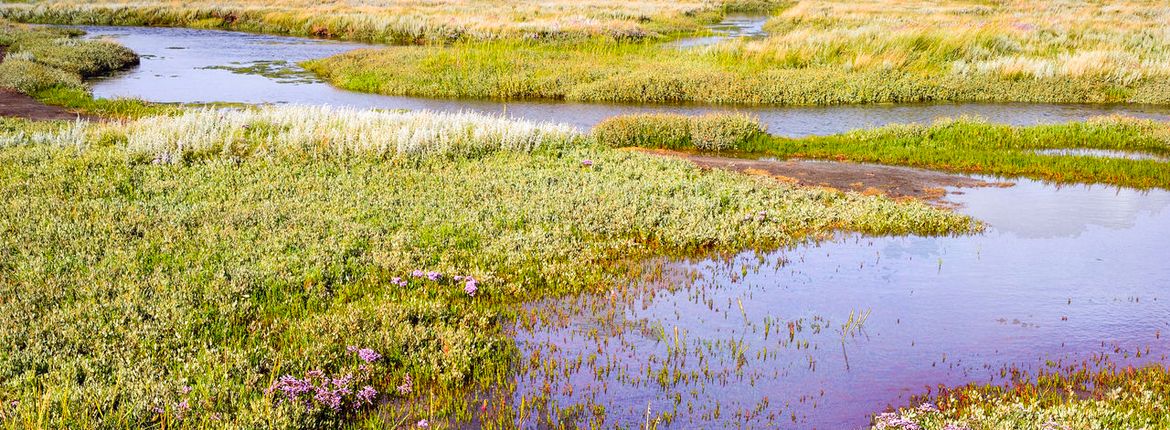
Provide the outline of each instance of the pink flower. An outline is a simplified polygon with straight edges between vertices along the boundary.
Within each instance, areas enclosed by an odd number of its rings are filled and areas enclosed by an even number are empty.
[[[355,395],[360,403],[368,404],[372,404],[374,399],[377,394],[376,390],[370,386],[366,385]]]
[[[410,375],[406,375],[401,385],[400,384],[397,388],[398,393],[402,395],[406,395],[411,393],[413,389],[413,383],[412,379]]]
[[[359,358],[367,363],[372,363],[376,361],[382,357],[379,353],[371,349],[367,348],[363,348],[357,351]]]
[[[474,297],[478,290],[478,282],[474,278],[468,277],[465,284],[464,291],[468,296]]]
[[[420,428],[425,429],[430,427],[429,423],[426,419],[422,419],[417,423],[417,427]]]

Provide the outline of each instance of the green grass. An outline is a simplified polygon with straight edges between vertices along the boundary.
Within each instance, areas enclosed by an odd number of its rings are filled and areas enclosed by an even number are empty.
[[[336,85],[349,90],[395,95],[458,98],[517,99],[550,99],[599,102],[675,103],[682,102],[753,105],[810,105],[951,101],[1003,102],[1081,102],[1096,103],[1117,102],[1170,103],[1165,80],[1155,77],[1115,83],[1091,77],[1061,76],[1022,79],[995,75],[950,74],[939,62],[945,55],[923,52],[922,67],[851,69],[827,60],[787,62],[734,50],[681,50],[655,43],[621,43],[598,41],[570,43],[504,42],[457,43],[452,46],[410,46],[360,50],[306,63],[306,67]]]
[[[8,54],[0,65],[0,86],[14,89],[27,94],[33,94],[56,87],[84,91],[83,79],[126,68],[137,64],[139,59],[132,51],[118,44],[106,41],[77,39],[79,32],[49,28],[36,28],[0,22],[0,45]]]
[[[971,119],[945,120],[929,126],[898,125],[831,136],[794,139],[774,138],[746,151],[778,157],[804,157],[911,166],[945,171],[1014,177],[1019,176],[1055,182],[1100,183],[1139,188],[1170,188],[1170,162],[1163,160],[1138,160],[1084,156],[1036,154],[1036,150],[1078,148],[1115,150],[1141,153],[1170,158],[1170,128],[1161,122],[1114,117],[1105,117],[1085,122],[1025,127],[998,125]]]
[[[1150,429],[1170,427],[1170,374],[1165,367],[1156,365],[1139,369],[1110,367],[1100,370],[1083,369],[1040,374],[1034,381],[1012,383],[1005,386],[991,385],[974,385],[947,390],[936,398],[937,405],[908,407],[877,417],[873,429],[907,429],[910,422],[924,430],[986,429]]]
[[[711,114],[693,117],[677,114],[635,114],[610,117],[593,127],[592,134],[599,143],[613,147],[635,147],[680,150],[719,151],[738,150],[754,145],[756,141],[766,139],[766,131],[754,117],[738,114]]]
[[[878,234],[952,234],[976,229],[968,218],[916,203],[794,187],[764,178],[699,169],[685,162],[607,148],[579,135],[566,145],[564,138],[540,137],[544,127],[484,120],[459,126],[538,136],[535,145],[511,145],[512,140],[465,141],[453,146],[438,133],[417,132],[421,156],[403,158],[376,151],[337,152],[334,148],[378,148],[384,134],[363,132],[397,120],[393,113],[364,122],[345,112],[323,118],[319,124],[281,124],[284,107],[253,112],[224,112],[223,129],[205,126],[206,136],[235,136],[226,149],[154,164],[140,152],[178,148],[166,130],[182,130],[204,113],[150,119],[130,124],[48,124],[14,120],[0,121],[0,285],[0,426],[11,428],[114,428],[219,426],[245,428],[384,427],[396,423],[470,421],[468,398],[478,388],[507,387],[514,347],[502,329],[521,304],[531,299],[584,291],[608,291],[621,284],[627,266],[654,256],[681,256],[784,246],[839,230]],[[331,375],[354,371],[357,359],[345,349],[350,345],[373,348],[384,355],[365,378],[383,394],[377,407],[349,414],[282,404],[264,392],[277,377],[320,369]],[[450,275],[473,275],[480,281],[478,294],[470,298]],[[302,144],[287,151],[227,150],[287,142]],[[439,283],[407,276],[414,270],[435,270],[448,276]],[[508,420],[510,405],[492,401],[493,419]],[[407,374],[415,380],[411,394],[393,393]],[[767,211],[767,222],[744,221],[744,214]],[[466,152],[459,149],[495,146],[499,150]],[[411,120],[433,125],[424,112]],[[404,287],[391,282],[398,276],[410,280]],[[360,136],[354,143],[329,137]]]
[[[149,103],[131,99],[94,99],[84,84],[84,79],[124,69],[138,64],[139,57],[127,48],[110,41],[76,39],[82,32],[67,29],[41,28],[0,22],[0,47],[8,54],[0,64],[0,86],[24,93],[43,103],[74,109],[86,114],[103,117],[128,118],[162,114],[173,111],[176,107]]]
[[[52,86],[32,93],[33,98],[46,104],[73,109],[89,115],[106,118],[119,118],[124,119],[176,113],[181,112],[183,108],[177,105],[146,102],[138,99],[119,98],[115,99],[94,98],[87,90],[60,86]]]

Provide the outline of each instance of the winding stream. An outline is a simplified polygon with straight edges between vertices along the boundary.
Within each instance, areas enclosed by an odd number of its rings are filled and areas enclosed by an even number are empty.
[[[586,130],[609,116],[640,112],[675,112],[689,114],[734,110],[754,114],[776,135],[795,136],[834,134],[854,129],[896,123],[928,123],[939,118],[966,115],[982,117],[990,121],[1014,125],[1066,122],[1102,115],[1117,114],[1170,120],[1170,108],[1153,106],[1040,104],[915,104],[806,107],[718,107],[694,105],[633,105],[540,101],[508,101],[452,100],[377,95],[345,91],[307,76],[297,63],[306,60],[325,57],[369,46],[320,40],[220,31],[171,28],[115,27],[82,27],[92,37],[111,37],[142,55],[141,66],[126,72],[91,83],[96,97],[133,97],[156,102],[214,102],[318,104],[364,108],[484,112],[534,120],[560,122]],[[265,68],[263,73],[238,73],[245,68]]]
[[[603,405],[603,425],[642,423],[646,415],[674,417],[664,428],[760,427],[839,429],[865,427],[873,414],[938,385],[1003,381],[1015,371],[1031,374],[1053,362],[1067,365],[1106,358],[1123,365],[1166,360],[1170,330],[1170,266],[1165,263],[1170,235],[1170,193],[1100,187],[1058,187],[1021,179],[1015,187],[954,190],[949,199],[992,227],[982,235],[943,238],[850,236],[760,256],[748,252],[729,261],[701,261],[669,264],[670,271],[692,274],[695,282],[675,279],[638,289],[626,296],[586,296],[532,304],[532,312],[556,316],[549,322],[514,329],[525,364],[534,355],[580,366],[550,368],[521,366],[514,400],[546,396],[560,407]],[[605,117],[632,112],[665,111],[693,114],[734,108],[699,106],[649,106],[526,101],[520,102],[448,100],[373,95],[342,91],[304,74],[295,63],[364,47],[357,44],[218,31],[156,28],[87,27],[91,37],[113,37],[143,56],[141,67],[93,83],[97,97],[135,97],[153,101],[323,104],[367,108],[486,112],[588,128]],[[891,123],[925,123],[944,116],[974,115],[1012,125],[1064,122],[1113,113],[1170,120],[1170,108],[1136,106],[1020,104],[925,104],[817,107],[758,107],[737,109],[758,115],[773,133],[791,136],[820,135]],[[863,325],[842,328],[851,313],[868,315]],[[560,419],[588,424],[591,413]]]

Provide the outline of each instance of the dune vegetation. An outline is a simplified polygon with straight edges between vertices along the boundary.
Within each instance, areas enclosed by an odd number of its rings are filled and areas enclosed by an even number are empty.
[[[227,110],[204,109],[124,123],[41,123],[3,119],[0,137],[0,332],[0,421],[13,428],[196,427],[204,425],[250,428],[378,427],[424,420],[440,428],[456,422],[507,423],[515,418],[514,404],[490,397],[492,390],[507,390],[514,348],[502,328],[524,300],[610,287],[644,259],[783,246],[845,230],[873,234],[956,234],[979,228],[969,218],[914,202],[795,187],[772,179],[698,169],[687,162],[614,149],[563,127],[466,114],[398,113],[283,107]]]
[[[540,98],[586,101],[691,102],[722,104],[798,105],[888,102],[970,101],[1003,102],[1170,103],[1170,36],[1163,25],[1170,17],[1170,8],[1163,2],[1139,0],[1106,3],[1005,1],[994,3],[806,0],[787,4],[767,21],[768,38],[731,40],[709,47],[682,49],[656,42],[627,42],[595,39],[576,43],[547,43],[522,39],[440,46],[410,46],[363,50],[309,63],[310,68],[343,88],[384,94],[507,99]]]

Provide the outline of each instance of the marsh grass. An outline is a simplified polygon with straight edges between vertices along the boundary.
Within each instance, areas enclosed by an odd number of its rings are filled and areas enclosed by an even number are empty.
[[[663,0],[644,0],[633,2],[611,0],[486,2],[462,0],[443,0],[431,2],[393,1],[324,4],[313,1],[232,0],[203,4],[162,1],[108,1],[80,4],[70,1],[47,0],[24,3],[0,4],[0,17],[23,22],[63,24],[159,26],[211,28],[338,39],[390,44],[421,44],[510,39],[549,41],[571,41],[597,38],[612,40],[642,40],[663,39],[703,30],[701,24],[718,20],[725,10],[724,2],[700,0],[671,1]],[[767,7],[778,2],[767,0],[737,1],[727,2],[729,9]]]
[[[87,94],[83,79],[137,65],[139,58],[129,49],[110,41],[76,39],[81,33],[75,30],[48,28],[36,28],[0,21],[0,48],[7,53],[0,65],[0,86],[28,94],[38,99],[49,99],[71,102],[76,105],[119,107],[107,110],[126,110],[133,102],[116,101],[110,102],[96,102]]]
[[[1165,367],[1154,365],[1142,368],[1122,367],[1109,363],[1093,363],[1095,367],[1086,365],[1040,372],[1034,379],[1021,378],[1005,386],[976,384],[954,388],[940,387],[940,393],[933,399],[937,404],[926,403],[919,406],[907,407],[876,417],[873,429],[909,428],[913,425],[924,430],[1000,428],[1074,429],[1085,428],[1164,428],[1170,425],[1166,405],[1170,395],[1170,375]]]
[[[993,124],[970,118],[942,120],[931,125],[896,125],[832,136],[792,139],[776,137],[749,151],[779,157],[802,157],[902,165],[965,173],[1026,177],[1055,182],[1100,183],[1139,188],[1170,188],[1170,163],[1152,159],[1126,159],[1079,155],[1037,154],[1036,150],[1085,148],[1136,152],[1166,157],[1170,154],[1170,130],[1165,123],[1121,117],[1101,117],[1086,122],[1020,127]]]
[[[30,95],[34,98],[46,104],[73,109],[86,114],[98,117],[116,119],[130,119],[158,115],[173,114],[182,111],[185,107],[174,104],[154,103],[132,98],[96,98],[86,89],[56,85],[36,91]]]
[[[502,328],[527,300],[585,291],[609,291],[631,264],[653,256],[679,256],[782,246],[842,229],[877,234],[954,234],[978,228],[970,219],[916,203],[793,187],[769,179],[701,169],[685,162],[612,149],[580,139],[569,145],[547,129],[485,117],[308,111],[301,108],[268,108],[241,112],[201,111],[128,123],[39,123],[6,119],[0,126],[7,143],[0,155],[0,346],[0,416],[10,428],[115,428],[220,426],[238,428],[378,427],[426,419],[441,427],[450,422],[477,422],[501,426],[518,416],[513,404],[492,400],[492,415],[479,416],[466,406],[475,389],[506,385],[516,350]],[[264,393],[277,377],[320,369],[333,376],[350,366],[349,344],[374,349],[383,355],[374,384],[381,394],[377,408],[351,416],[309,413]],[[494,135],[466,131],[427,141],[425,156],[409,162],[377,152],[338,152],[334,148],[382,148],[383,134],[407,129],[415,136],[439,136],[451,128],[504,127],[539,140],[498,140]],[[176,135],[203,131],[192,148],[208,148],[203,156],[156,164],[137,154],[173,150]],[[473,297],[452,276],[475,276],[479,289]],[[415,381],[409,395],[394,391],[408,374]],[[744,216],[767,210],[768,222],[743,222]],[[413,270],[438,272],[437,280],[410,276]],[[442,152],[442,148],[488,148],[497,150]],[[270,151],[248,150],[272,137]],[[322,140],[321,136],[357,136],[351,141]],[[299,124],[307,113],[322,117],[315,123]],[[315,131],[297,142],[298,127]],[[222,151],[242,141],[245,151]],[[315,156],[270,156],[304,152]]]
[[[502,117],[466,113],[392,112],[305,106],[291,106],[278,108],[269,107],[254,109],[192,109],[173,116],[145,118],[128,125],[126,151],[177,164],[185,160],[211,157],[228,158],[247,158],[262,157],[302,159],[360,157],[389,159],[454,158],[477,158],[496,151],[527,153],[542,149],[548,150],[570,146],[580,137],[572,128],[557,124],[510,120]]]
[[[505,41],[501,42],[459,43],[444,47],[416,46],[359,50],[303,64],[326,80],[345,89],[383,94],[456,98],[515,99],[547,99],[602,102],[674,103],[688,102],[733,105],[815,105],[954,101],[1068,103],[1136,102],[1162,104],[1170,102],[1165,93],[1166,80],[1154,75],[1118,84],[1088,76],[1057,75],[1023,79],[992,74],[961,74],[912,70],[896,67],[849,68],[834,64],[789,64],[764,57],[720,48],[682,50],[653,43],[620,43],[595,41],[565,44]]]
[[[607,118],[594,127],[591,133],[599,143],[613,147],[633,147],[684,150],[717,151],[740,150],[752,145],[753,141],[763,139],[766,135],[766,130],[755,118],[741,114],[711,114],[699,116],[689,116],[677,114],[633,114]]]
[[[765,28],[769,37],[731,40],[709,47],[683,50],[660,44],[588,40],[568,44],[510,41],[435,47],[401,47],[350,53],[311,63],[312,69],[343,88],[387,94],[488,98],[536,98],[657,103],[690,102],[722,104],[803,105],[948,101],[1105,103],[1109,102],[1170,103],[1167,88],[1170,76],[1170,37],[1162,30],[1170,12],[1162,2],[1134,0],[1104,4],[1076,2],[1037,3],[1017,0],[975,5],[958,1],[927,2],[806,0],[776,6]]]

